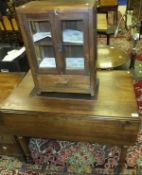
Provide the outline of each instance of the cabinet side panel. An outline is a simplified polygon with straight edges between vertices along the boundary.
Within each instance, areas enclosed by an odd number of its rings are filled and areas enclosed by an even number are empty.
[[[97,23],[96,18],[96,7],[92,7],[94,8],[90,8],[89,11],[89,37],[90,43],[89,41],[90,45],[90,80],[91,92],[91,96],[94,96],[96,92],[95,93],[96,81],[96,69],[97,53],[97,38],[96,40],[97,35],[96,24]]]

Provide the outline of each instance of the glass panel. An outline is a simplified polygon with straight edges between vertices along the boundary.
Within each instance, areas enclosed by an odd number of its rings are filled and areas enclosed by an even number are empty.
[[[30,27],[32,34],[33,38],[33,42],[36,42],[41,41],[46,38],[47,39],[51,40],[52,35],[51,34],[51,27],[49,22],[47,21],[31,21],[30,23]]]
[[[62,40],[64,51],[65,67],[66,65],[65,69],[70,70],[84,70],[85,68],[84,50],[84,46],[83,48],[84,42],[83,24],[83,21],[81,20],[65,20],[63,21],[62,22]]]
[[[64,43],[71,43],[82,44],[84,43],[83,28],[83,21],[79,20],[74,20],[70,21],[62,21],[62,39]]]
[[[83,47],[81,46],[64,46],[64,50],[65,64],[67,70],[83,70],[85,66],[84,59]]]
[[[56,63],[54,53],[52,38],[51,27],[49,21],[30,21],[29,23],[32,35],[33,43],[34,41],[34,46],[37,62],[39,68],[56,68]]]
[[[54,54],[53,47],[51,46],[40,46],[42,47],[35,46],[35,50],[37,61],[39,68],[56,68],[56,64]]]

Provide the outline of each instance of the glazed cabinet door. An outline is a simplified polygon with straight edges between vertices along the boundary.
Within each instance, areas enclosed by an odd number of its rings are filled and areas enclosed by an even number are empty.
[[[62,54],[60,54],[60,58],[62,63],[64,73],[67,74],[73,74],[78,75],[82,74],[89,75],[89,37],[88,30],[89,32],[88,25],[88,13],[86,12],[75,11],[70,12],[62,10],[55,10],[54,12],[56,21],[56,25],[58,26],[57,34],[58,38],[57,38],[59,46],[60,46],[59,50],[57,50],[58,53],[62,52]]]
[[[29,46],[27,49],[31,55],[30,54],[31,60],[30,58],[31,66],[37,74],[46,72],[49,73],[55,73],[57,72],[56,59],[55,46],[55,42],[54,37],[55,39],[54,28],[54,19],[52,13],[47,13],[45,14],[31,15],[26,15],[25,17],[26,19],[24,20],[27,28],[28,29],[26,34],[28,38],[28,41],[27,46]],[[30,47],[30,51],[29,49]]]

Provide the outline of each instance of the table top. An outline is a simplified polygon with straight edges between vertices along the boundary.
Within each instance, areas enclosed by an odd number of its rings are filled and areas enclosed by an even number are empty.
[[[123,118],[128,118],[132,120],[137,120],[138,116],[138,110],[136,102],[135,93],[134,94],[132,75],[127,71],[98,71],[97,76],[99,80],[99,84],[98,93],[96,99],[75,99],[69,98],[63,99],[65,98],[43,97],[39,96],[35,95],[35,96],[31,95],[34,86],[31,74],[29,72],[19,85],[5,101],[1,105],[1,111],[14,111],[16,112],[21,111],[33,112],[31,111],[38,112],[48,112],[70,114],[97,116],[109,117],[114,119]]]
[[[2,73],[1,71],[0,76],[0,103],[2,103],[2,101],[8,97],[12,91],[20,82],[23,77],[23,74],[21,73],[13,73],[15,72],[11,73],[13,72]]]
[[[97,76],[99,80],[98,94],[96,99],[78,99],[50,97],[33,95],[32,92],[34,86],[30,72],[29,72],[6,100],[1,103],[0,110],[0,132],[3,133],[12,134],[18,136],[27,136],[33,137],[58,139],[62,140],[85,141],[94,143],[103,143],[123,145],[131,145],[135,143],[137,136],[140,120],[138,115],[138,111],[136,101],[133,85],[132,75],[127,71],[98,71]],[[0,81],[2,81],[2,76],[0,73]]]
[[[99,45],[98,48],[97,66],[97,68],[102,69],[109,69],[119,67],[117,66],[122,66],[124,64],[128,62],[129,58],[128,54],[126,52],[119,48],[110,46],[103,45]]]

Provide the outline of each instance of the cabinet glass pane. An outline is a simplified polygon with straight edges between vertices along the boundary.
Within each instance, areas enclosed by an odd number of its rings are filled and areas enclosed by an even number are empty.
[[[49,46],[48,47],[46,46],[40,46],[42,47],[35,46],[35,50],[38,66],[40,68],[56,68],[56,64],[54,54],[53,47]]]
[[[84,59],[83,47],[81,46],[64,46],[64,52],[65,64],[65,68],[68,70],[83,70],[85,66]]]
[[[70,20],[72,21],[65,20],[67,21],[62,21],[62,39],[64,43],[77,44],[83,44],[84,42],[83,27],[83,21],[79,20]]]
[[[30,27],[32,34],[32,38],[34,45],[35,53],[37,61],[38,67],[41,68],[56,68],[56,64],[55,59],[53,45],[52,38],[51,27],[49,21],[30,21]]]
[[[62,22],[62,40],[64,51],[65,69],[70,70],[83,70],[85,69],[84,48],[84,40],[83,25],[83,21],[81,20],[65,20],[63,21]]]
[[[51,31],[51,27],[49,22],[47,21],[30,21],[30,30],[31,28],[33,42],[38,42],[44,40],[45,38],[50,41],[52,37]]]

